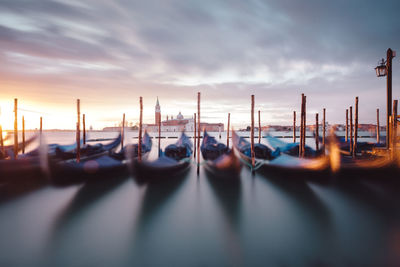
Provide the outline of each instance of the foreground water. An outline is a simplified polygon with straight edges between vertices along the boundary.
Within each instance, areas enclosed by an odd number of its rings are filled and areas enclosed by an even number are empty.
[[[33,189],[0,203],[0,266],[295,266],[379,266],[400,264],[400,211],[398,205],[400,198],[398,187],[383,182],[344,180],[319,183],[299,180],[294,177],[252,175],[247,168],[243,168],[240,180],[221,181],[209,176],[200,168],[200,175],[196,176],[196,169],[193,165],[187,175],[181,179],[168,179],[160,184],[137,185],[132,177],[112,177],[105,181],[60,188],[48,186]],[[74,133],[46,133],[48,142],[73,143]],[[112,137],[117,133],[91,133],[89,138]],[[177,139],[161,139],[163,147]],[[133,133],[128,133],[127,140],[134,143]],[[153,157],[157,154],[153,142]]]

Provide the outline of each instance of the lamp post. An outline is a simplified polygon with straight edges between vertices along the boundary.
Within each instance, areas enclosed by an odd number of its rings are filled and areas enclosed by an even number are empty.
[[[392,59],[396,56],[396,52],[389,48],[388,47],[387,53],[387,57],[386,62],[383,58],[380,62],[379,65],[375,68],[377,77],[382,77],[386,76],[387,78],[387,120],[386,129],[386,148],[389,148],[390,138],[390,126],[389,128],[390,121],[390,117],[392,114]]]

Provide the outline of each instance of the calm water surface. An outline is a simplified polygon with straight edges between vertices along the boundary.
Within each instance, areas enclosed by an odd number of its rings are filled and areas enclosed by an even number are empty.
[[[164,183],[157,184],[137,185],[132,177],[111,177],[106,181],[59,188],[47,186],[29,190],[0,203],[0,266],[320,266],[376,266],[400,264],[400,228],[399,191],[397,185],[366,181],[333,181],[317,183],[299,180],[294,177],[252,175],[247,168],[243,168],[240,180],[221,181],[209,176],[201,169],[198,177],[194,164],[185,177],[178,179],[166,179]],[[47,142],[73,143],[74,133],[46,133]],[[113,137],[117,133],[106,133],[92,132],[88,138]],[[173,142],[177,139],[162,139],[162,147]],[[127,142],[137,142],[132,137],[135,133],[127,133]],[[153,145],[152,158],[156,155],[156,141]],[[310,145],[315,141],[308,139]]]

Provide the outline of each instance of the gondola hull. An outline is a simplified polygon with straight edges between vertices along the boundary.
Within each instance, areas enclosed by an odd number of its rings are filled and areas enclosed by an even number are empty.
[[[208,135],[207,131],[204,131],[203,137],[204,136],[201,147],[201,153],[204,159],[204,167],[207,173],[211,176],[222,178],[236,178],[240,177],[240,173],[242,168],[242,164],[240,160],[231,149],[224,144],[220,143],[212,136]]]
[[[221,178],[239,178],[240,176],[241,171],[242,167],[242,164],[240,160],[235,154],[232,150],[231,153],[223,155],[216,160],[205,160],[204,168],[210,175]]]
[[[105,153],[91,158],[82,159],[79,163],[74,160],[61,161],[57,162],[52,162],[50,167],[51,173],[51,180],[54,185],[62,186],[84,182],[90,180],[97,180],[107,178],[107,179],[123,175],[128,175],[128,171],[127,164],[123,161],[114,159]]]
[[[138,161],[136,158],[133,164],[133,167],[136,178],[141,182],[147,180],[163,179],[171,177],[179,176],[183,174],[190,168],[191,164],[190,159],[179,161],[175,161],[166,157],[161,157],[154,161],[145,161],[147,160]]]
[[[326,156],[322,156],[311,159],[299,158],[282,153],[278,155],[278,150],[273,151],[274,155],[270,160],[265,159],[255,158],[255,165],[252,167],[252,161],[250,157],[241,152],[241,147],[247,146],[247,141],[240,137],[233,131],[233,142],[236,154],[253,170],[265,175],[272,174],[284,176],[285,178],[327,180],[330,176],[330,158]]]
[[[32,180],[38,181],[46,180],[39,157],[29,157],[25,158],[5,160],[0,160],[0,184],[15,183],[21,183],[25,181]]]
[[[192,143],[188,137],[184,133],[183,132],[177,142],[166,147],[165,151],[163,153],[160,149],[160,157],[155,160],[151,161],[142,158],[141,160],[137,159],[133,160],[133,169],[136,179],[139,183],[164,179],[181,176],[188,170],[191,165],[192,147]]]

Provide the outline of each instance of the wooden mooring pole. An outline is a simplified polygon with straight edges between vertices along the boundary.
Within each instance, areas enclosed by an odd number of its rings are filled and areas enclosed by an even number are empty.
[[[201,95],[200,92],[198,92],[197,107],[198,108],[197,113],[197,121],[198,125],[197,130],[198,131],[197,138],[198,138],[197,141],[197,174],[199,174],[200,162],[200,143],[201,135],[200,112],[200,100]]]
[[[18,100],[16,97],[14,100],[14,133],[14,152],[15,158],[17,158],[18,152],[18,129],[17,118]]]
[[[323,133],[322,140],[322,144],[324,148],[324,154],[325,152],[325,148],[326,132],[326,110],[327,109],[323,108],[323,123],[322,127]]]
[[[300,116],[301,114],[300,127],[300,131],[299,136],[300,134],[299,152],[299,157],[303,156],[302,155],[303,141],[303,131],[304,115],[303,117],[304,109],[304,94],[302,94],[301,97],[301,111]]]
[[[86,143],[86,125],[85,118],[85,114],[83,114],[82,117],[83,135],[83,145],[87,144]],[[122,141],[123,143],[123,138]]]
[[[297,142],[296,141],[296,111],[293,111],[293,143]]]
[[[42,135],[43,127],[43,120],[41,116],[40,118],[40,135]]]
[[[255,166],[255,159],[254,142],[254,95],[251,95],[251,158],[252,168],[256,167]]]
[[[227,132],[227,146],[229,149],[229,143],[230,129],[230,113],[228,113],[228,117]]]
[[[304,96],[304,106],[303,123],[303,141],[302,145],[303,143],[302,152],[302,157],[305,157],[305,152],[306,136],[306,129],[307,131],[306,126],[306,96]]]
[[[122,123],[121,132],[121,152],[122,150],[124,145],[124,141],[125,125],[125,113],[123,113]]]
[[[316,118],[315,131],[315,135],[316,149],[318,152],[319,148],[319,122],[318,113],[316,113]]]
[[[77,99],[77,116],[76,133],[77,151],[76,157],[76,161],[79,162],[80,162],[80,99]]]
[[[23,115],[22,117],[22,152],[24,155],[25,151],[25,120]]]
[[[397,132],[397,124],[398,106],[398,100],[393,100],[393,104],[392,121],[392,128],[393,126],[392,135],[392,145],[393,155],[396,155],[396,150]]]
[[[349,109],[350,115],[350,141],[349,152],[352,156],[353,154],[353,109],[351,105]]]
[[[3,133],[2,126],[0,123],[0,141],[1,151],[3,158],[5,155],[5,150],[4,146]]]
[[[138,142],[138,161],[140,162],[142,159],[142,125],[143,107],[143,100],[141,96],[140,97],[140,110],[139,125]]]
[[[258,110],[258,143],[261,143],[261,125],[260,114],[260,110]]]
[[[349,135],[348,137],[349,133],[348,130],[349,126],[348,117],[348,111],[350,110],[346,109],[346,122],[345,126],[346,124],[345,129],[345,140],[347,144],[348,141],[348,139]]]
[[[376,133],[376,137],[377,143],[380,143],[380,130],[379,115],[379,107],[377,110],[377,120]]]
[[[196,118],[196,113],[194,113],[194,138],[193,136],[194,140],[194,158],[196,158],[196,146],[197,148],[196,138],[197,132],[196,134],[197,129]]]
[[[358,100],[359,100],[357,96],[355,99],[355,116],[354,121],[355,119],[354,132],[354,138],[353,153],[353,157],[357,156],[356,155],[357,149],[358,129]]]

